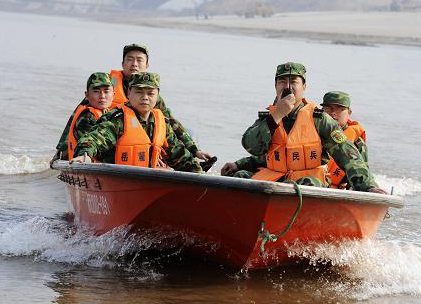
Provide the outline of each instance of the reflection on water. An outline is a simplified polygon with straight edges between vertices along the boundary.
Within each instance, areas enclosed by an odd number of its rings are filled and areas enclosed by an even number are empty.
[[[251,273],[237,273],[219,266],[195,260],[190,260],[176,257],[172,260],[167,260],[161,264],[152,266],[149,274],[144,274],[145,265],[141,266],[142,271],[125,272],[107,269],[69,269],[56,272],[47,285],[59,295],[56,300],[59,303],[87,303],[93,300],[103,303],[114,303],[119,300],[128,303],[277,303],[354,303],[356,299],[364,299],[363,295],[357,295],[360,279],[351,279],[345,275],[343,269],[329,265],[310,266],[306,263],[300,263],[289,266],[279,267],[270,271],[259,271]],[[383,297],[384,303],[399,303],[398,299]],[[381,303],[375,299],[366,303]],[[165,275],[159,274],[163,270]],[[408,303],[412,302],[409,296]]]
[[[304,265],[297,265],[279,268],[270,272],[264,271],[247,274],[236,273],[218,266],[194,260],[188,260],[176,257],[174,261],[167,261],[161,265],[154,265],[153,275],[135,272],[125,272],[103,269],[84,269],[58,272],[53,275],[54,280],[47,285],[60,295],[57,299],[57,303],[82,303],[94,299],[102,303],[114,303],[122,300],[126,303],[213,303],[217,302],[222,303],[250,303],[297,302],[306,299],[307,303],[326,303],[328,299],[347,300],[339,294],[325,288],[330,280],[341,280],[340,276],[329,268],[324,266],[316,268]],[[316,295],[313,289],[326,290]],[[157,275],[161,270],[165,268],[165,275]],[[144,265],[140,268],[144,270]]]

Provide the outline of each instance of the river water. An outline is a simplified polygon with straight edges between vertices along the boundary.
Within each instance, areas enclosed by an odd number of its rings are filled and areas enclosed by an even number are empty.
[[[0,303],[293,303],[421,303],[421,121],[418,116],[421,111],[421,49],[395,46],[365,47],[201,33],[82,21],[76,19],[5,13],[0,14]],[[89,73],[120,67],[122,46],[133,42],[146,44],[151,50],[150,72],[160,72],[162,83],[161,93],[176,117],[191,130],[202,149],[218,156],[217,167],[246,155],[240,144],[241,135],[256,118],[256,112],[269,104],[274,98],[273,80],[276,64],[288,61],[303,62],[308,70],[307,99],[319,102],[327,90],[343,90],[349,92],[353,98],[353,119],[361,121],[367,130],[370,166],[381,186],[405,198],[406,208],[389,210],[391,217],[384,221],[375,240],[343,243],[339,246],[320,245],[312,248],[293,248],[294,254],[308,257],[297,265],[256,272],[241,272],[208,262],[192,260],[177,253],[156,256],[142,253],[141,248],[147,247],[147,239],[125,238],[124,230],[117,230],[98,238],[74,229],[67,220],[68,210],[64,185],[56,177],[58,173],[48,169],[48,162],[69,115],[83,96]]]

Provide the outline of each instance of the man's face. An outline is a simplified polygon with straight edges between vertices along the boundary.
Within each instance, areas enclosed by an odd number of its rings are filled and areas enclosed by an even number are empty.
[[[145,72],[147,72],[148,67],[149,67],[148,63],[148,59],[146,54],[138,50],[132,50],[126,54],[122,63],[123,72],[125,76],[129,76],[134,73]]]
[[[144,115],[151,111],[155,107],[158,97],[158,89],[154,88],[144,88],[132,87],[128,93],[129,102],[140,114]]]
[[[294,94],[296,102],[301,102],[304,95],[305,90],[306,86],[303,82],[303,79],[299,76],[291,76],[291,84],[290,84],[293,95]],[[283,90],[289,87],[289,76],[285,76],[281,77],[277,77],[275,84],[275,88],[277,96],[281,95]]]
[[[352,113],[351,109],[340,105],[331,104],[333,105],[327,105],[323,106],[323,110],[339,123],[341,127],[345,126],[347,122],[350,118],[350,116]]]
[[[101,86],[101,87],[93,88],[88,89],[88,91],[84,93],[86,98],[89,102],[90,106],[101,110],[109,108],[111,106],[114,96],[113,86]]]

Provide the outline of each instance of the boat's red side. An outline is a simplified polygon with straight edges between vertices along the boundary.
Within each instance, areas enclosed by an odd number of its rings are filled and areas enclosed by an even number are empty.
[[[274,195],[190,184],[180,184],[162,181],[132,179],[116,176],[75,173],[70,173],[74,179],[86,181],[91,187],[81,187],[77,185],[67,185],[74,211],[77,223],[92,230],[97,234],[101,234],[121,225],[133,225],[133,230],[158,229],[164,233],[176,231],[178,235],[189,236],[193,241],[185,243],[185,239],[180,238],[180,245],[194,253],[235,267],[261,268],[288,262],[286,243],[291,244],[298,240],[304,244],[311,241],[324,242],[338,241],[345,238],[358,239],[373,237],[387,210],[387,205],[375,204],[361,204],[353,202],[327,200],[304,197],[302,211],[290,230],[278,242],[266,244],[267,254],[265,258],[260,257],[260,241],[258,234],[261,222],[265,221],[265,228],[274,233],[280,232],[288,223],[295,211],[298,203],[298,196]]]

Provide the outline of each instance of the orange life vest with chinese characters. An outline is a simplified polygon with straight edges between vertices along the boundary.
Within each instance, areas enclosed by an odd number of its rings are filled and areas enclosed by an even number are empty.
[[[153,109],[151,112],[154,118],[155,123],[152,141],[147,134],[136,116],[133,110],[125,106],[118,106],[124,111],[124,132],[117,142],[116,148],[115,159],[115,164],[154,168],[161,167],[165,167],[162,161],[163,147],[167,145],[166,140],[166,127],[165,118],[162,112],[158,109]]]
[[[114,90],[114,96],[113,103],[118,104],[123,104],[127,102],[128,100],[124,91],[123,80],[123,72],[120,70],[111,70],[110,75],[113,84]]]
[[[94,115],[95,119],[99,119],[102,116],[103,112],[99,109],[85,105],[79,105],[75,112],[70,128],[68,136],[68,154],[69,160],[73,159],[74,154],[74,150],[77,144],[77,141],[74,135],[74,128],[77,121],[82,112],[86,110],[88,110]]]
[[[298,113],[297,118],[288,135],[286,132],[281,121],[278,125],[278,127],[273,135],[270,147],[266,157],[266,163],[267,167],[254,174],[252,178],[258,180],[276,181],[286,174],[286,180],[292,180],[296,181],[302,178],[311,176],[320,179],[326,186],[326,168],[321,163],[322,146],[320,137],[315,127],[313,117],[313,113],[316,105],[304,101],[305,105]],[[272,114],[276,106],[270,106],[269,109]]]
[[[327,166],[328,173],[331,181],[330,188],[339,188],[343,189],[346,188],[346,184],[342,183],[341,182],[346,175],[346,174],[343,170],[339,168],[335,161],[331,158]],[[348,127],[343,131],[348,140],[354,143],[360,136],[366,142],[366,134],[364,128],[356,121],[347,121]]]

